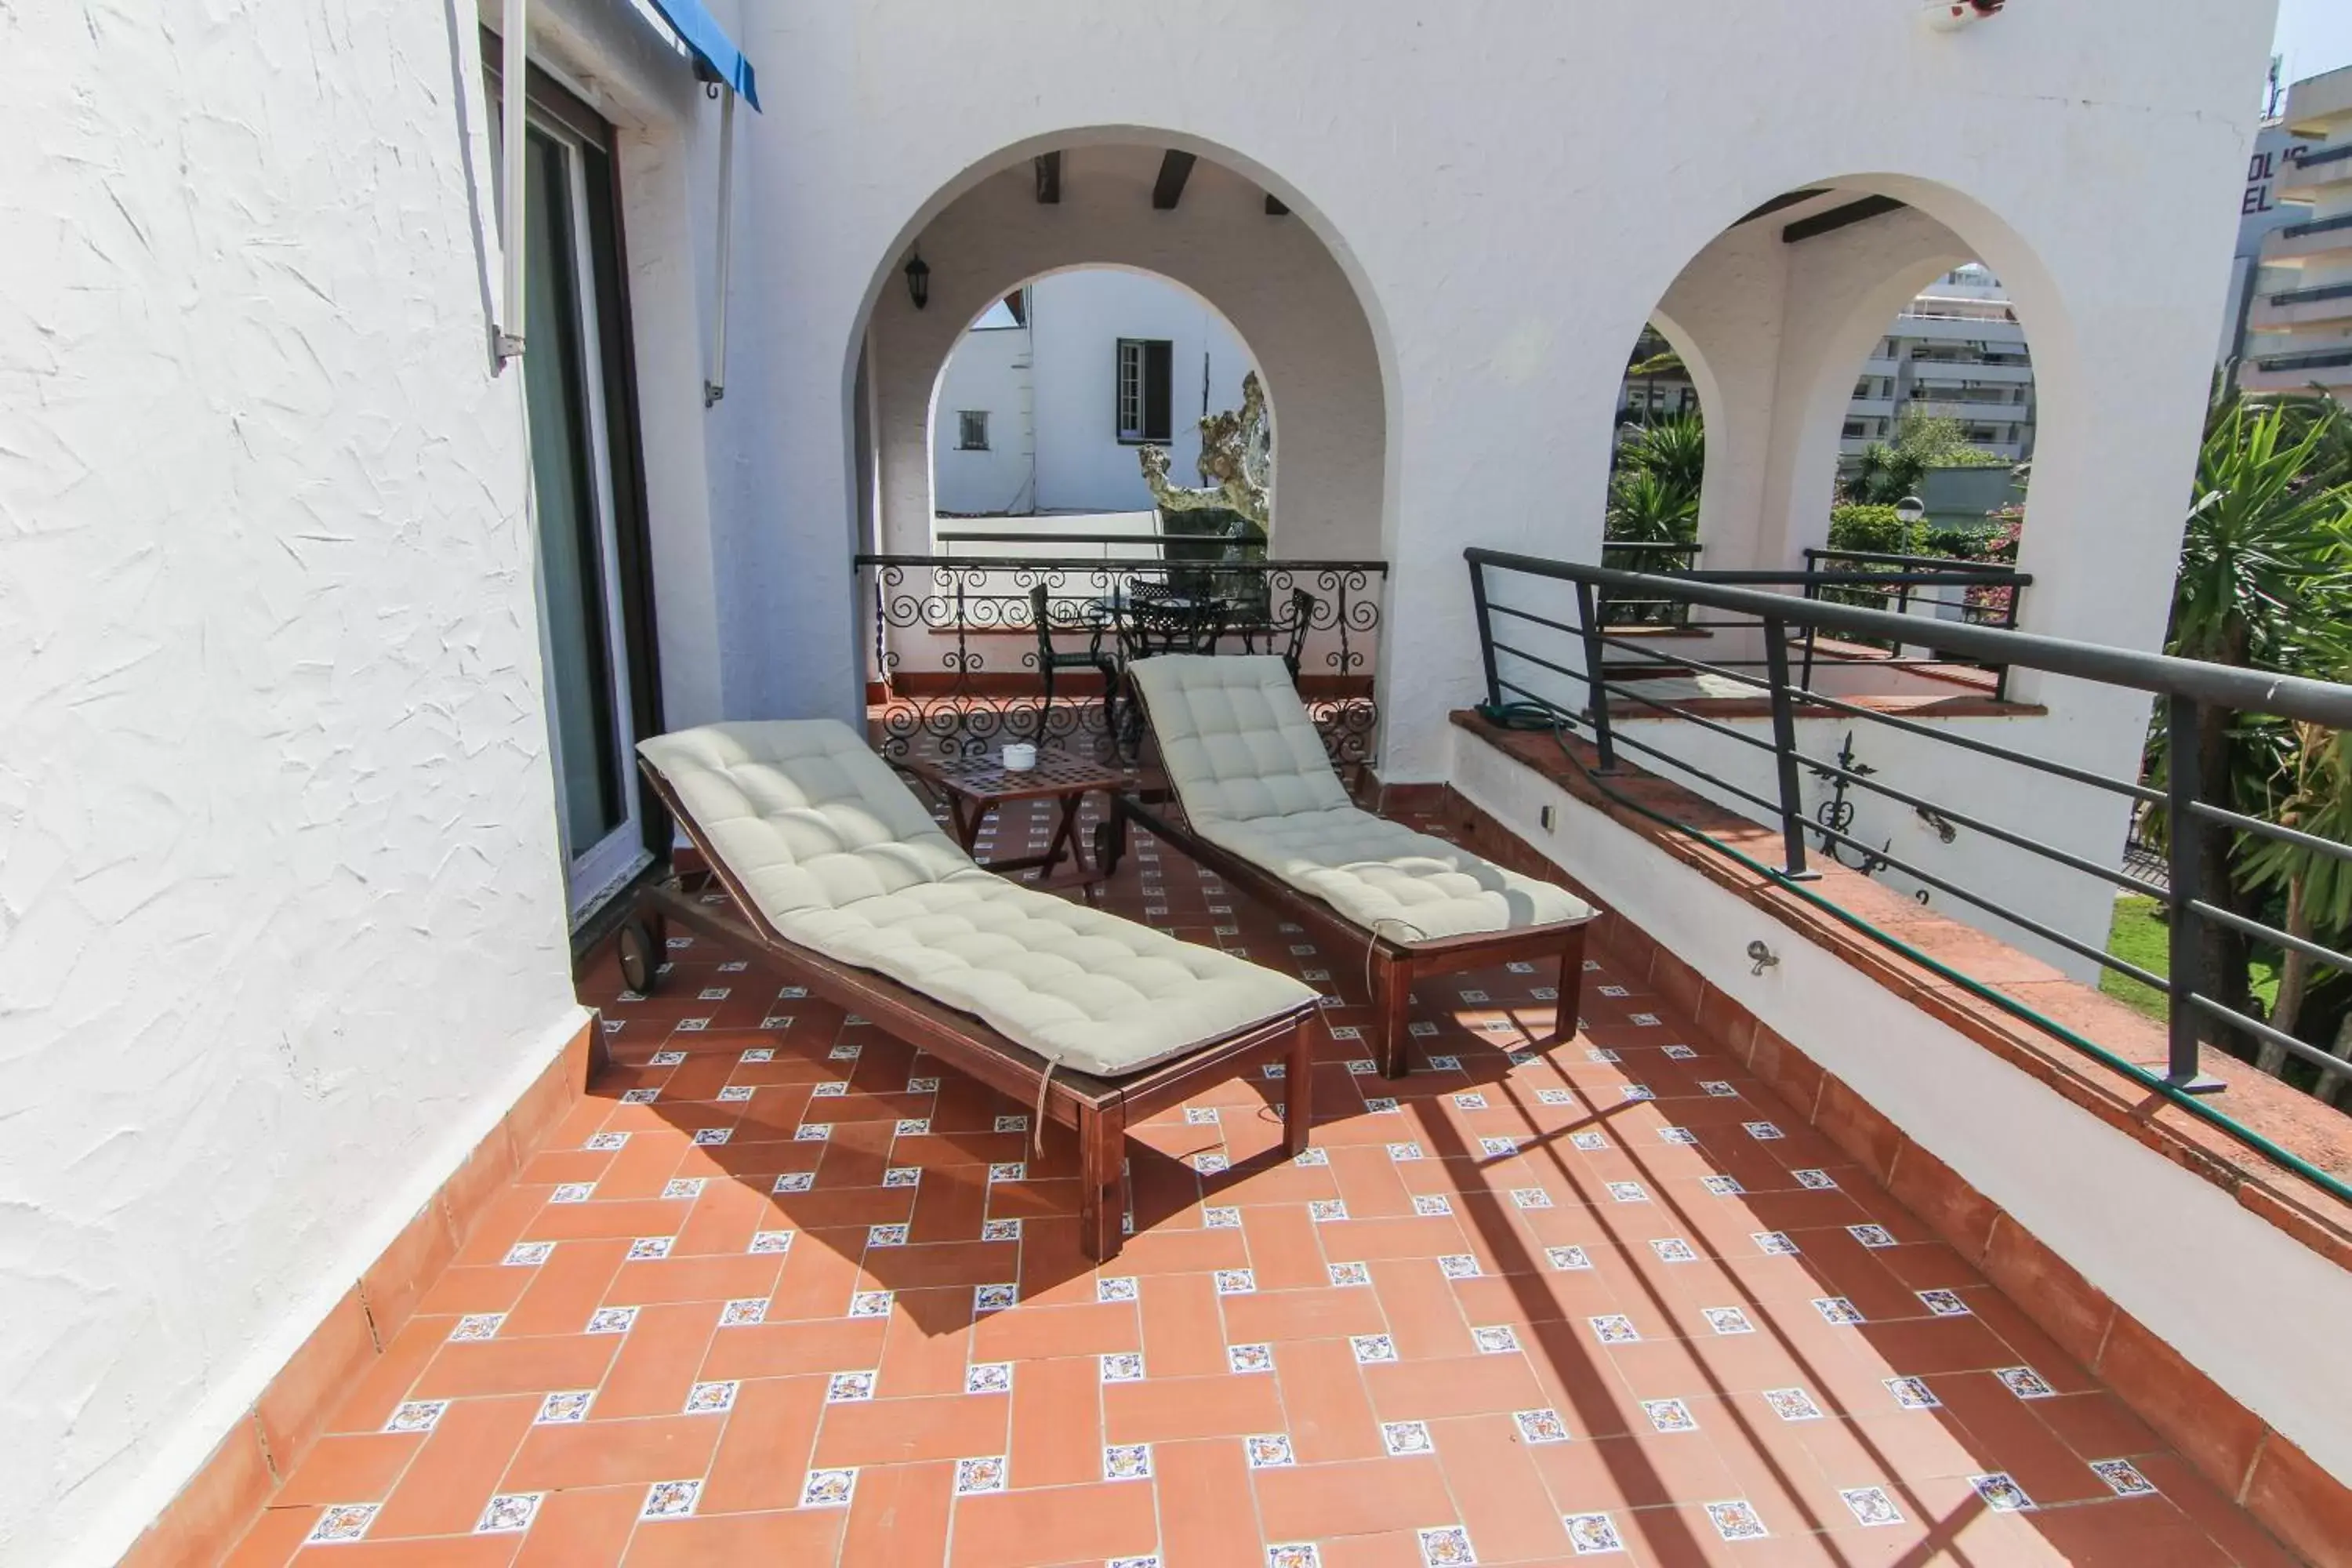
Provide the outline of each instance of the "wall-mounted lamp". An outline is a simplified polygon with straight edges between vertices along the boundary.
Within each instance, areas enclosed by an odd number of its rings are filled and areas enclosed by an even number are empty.
[[[929,295],[929,280],[930,268],[917,251],[904,268],[904,271],[910,298],[916,309],[922,310],[927,306]]]

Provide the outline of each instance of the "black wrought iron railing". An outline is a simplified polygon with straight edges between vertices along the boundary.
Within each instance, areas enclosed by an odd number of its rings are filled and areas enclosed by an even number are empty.
[[[1212,653],[1275,653],[1290,661],[1301,692],[1335,762],[1368,763],[1378,731],[1379,706],[1373,680],[1388,564],[1373,560],[1265,561],[1209,550],[1216,542],[1180,536],[1149,558],[1024,558],[1006,555],[860,554],[854,558],[866,617],[876,739],[887,754],[905,755],[919,748],[948,755],[977,755],[1012,739],[1109,756],[1133,751],[1131,710],[1123,721],[1119,689],[1126,661],[1175,638]]]
[[[2210,803],[2198,775],[2201,737],[2251,715],[2352,729],[2352,688],[1957,622],[1936,632],[1954,657],[2154,695],[2162,702],[2163,783],[2103,773],[1992,740],[1979,728],[1920,719],[1821,690],[1799,677],[1795,653],[1805,638],[1905,641],[1916,637],[1915,618],[1716,578],[1638,574],[1471,548],[1469,561],[1490,713],[1589,743],[1594,784],[1608,791],[1621,752],[1780,833],[1780,864],[1769,865],[1627,795],[1621,804],[1703,841],[2029,1025],[2103,1060],[2346,1199],[2352,1189],[2198,1099],[2220,1086],[2200,1070],[2200,1044],[2266,1046],[2314,1069],[2320,1084],[2352,1078],[2352,1064],[2273,1026],[2209,971],[2205,931],[2216,926],[2340,973],[2352,973],[2352,956],[2251,915],[2231,889],[2206,886],[2210,836],[2282,842],[2332,859],[2352,862],[2352,847]],[[2169,1023],[2167,1070],[2151,1073],[1998,988],[1940,963],[1811,889],[1814,856],[1909,883],[1922,901],[1950,900],[1996,929],[2013,930],[2161,994]],[[1606,594],[1671,597],[1750,629],[1760,643],[1762,668],[1704,662],[1619,635],[1594,613]],[[2166,973],[2106,952],[2104,934],[2067,929],[2046,897],[2037,911],[2017,889],[2029,881],[2154,899],[2169,924]],[[2162,879],[2138,876],[2122,851],[2122,814],[2115,814],[2118,844],[2106,855],[2051,842],[2053,823],[2084,820],[2074,792],[2131,804],[2167,857]],[[1761,698],[1763,724],[1699,710],[1661,690],[1642,663],[1698,668]],[[1845,726],[1845,742],[1834,757],[1799,747],[1800,719]],[[1904,824],[1906,844],[1864,830],[1856,807],[1869,801],[1878,825]],[[1875,766],[1860,761],[1855,734],[1874,733]],[[1633,715],[1675,721],[1629,726]]]

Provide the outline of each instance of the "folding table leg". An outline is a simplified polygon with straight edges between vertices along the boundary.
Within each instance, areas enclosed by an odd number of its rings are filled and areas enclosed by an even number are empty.
[[[1102,1108],[1080,1106],[1077,1128],[1081,1154],[1080,1236],[1082,1250],[1090,1260],[1100,1263],[1118,1256],[1123,1242],[1122,1223],[1129,1206],[1126,1172],[1123,1104],[1116,1102]]]

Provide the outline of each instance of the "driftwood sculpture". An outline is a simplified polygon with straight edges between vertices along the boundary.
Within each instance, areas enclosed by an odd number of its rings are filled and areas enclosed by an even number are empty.
[[[1231,510],[1265,531],[1269,524],[1271,446],[1265,399],[1258,374],[1253,370],[1243,380],[1243,408],[1209,415],[1200,421],[1201,450],[1198,466],[1204,488],[1192,489],[1169,483],[1170,453],[1158,446],[1144,446],[1139,455],[1142,470],[1156,503],[1163,512],[1211,510]]]

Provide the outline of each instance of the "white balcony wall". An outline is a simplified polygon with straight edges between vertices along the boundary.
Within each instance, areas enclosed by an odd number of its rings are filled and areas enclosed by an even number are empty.
[[[318,1322],[587,1019],[572,994],[541,676],[519,374],[492,374],[487,285],[498,268],[475,30],[432,7],[306,6],[188,14],[37,6],[0,17],[0,415],[1,602],[0,1036],[16,1074],[0,1168],[0,1395],[13,1461],[0,1472],[0,1563],[43,1568],[113,1563]]]
[[[934,503],[939,513],[969,516],[1027,512],[1036,509],[1034,345],[1029,327],[994,326],[965,333],[940,376],[936,396],[933,443]],[[987,446],[977,450],[961,447],[961,421],[967,410],[986,416]]]
[[[1095,511],[1151,509],[1152,500],[1139,462],[1139,445],[1120,441],[1116,426],[1116,345],[1119,339],[1165,340],[1171,343],[1171,414],[1169,441],[1171,481],[1181,486],[1198,485],[1199,420],[1205,412],[1239,409],[1243,377],[1255,366],[1247,348],[1210,303],[1149,274],[1088,268],[1046,278],[1034,289],[1038,361],[1038,487],[1040,509]],[[1378,454],[1366,450],[1367,482],[1377,479]],[[1363,531],[1367,553],[1377,542],[1370,526]]]

